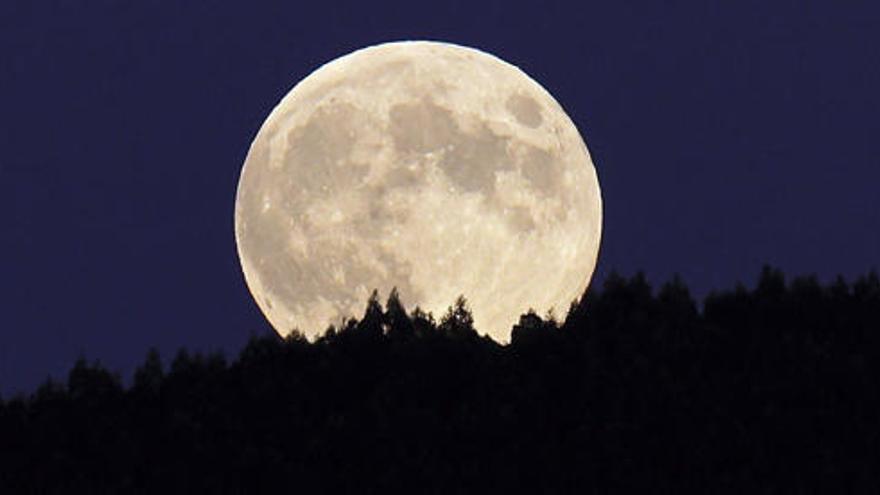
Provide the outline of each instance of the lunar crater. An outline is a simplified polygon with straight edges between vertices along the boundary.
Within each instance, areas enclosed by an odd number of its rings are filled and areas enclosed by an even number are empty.
[[[519,123],[530,128],[537,128],[542,124],[543,120],[541,110],[541,106],[532,98],[520,93],[516,93],[508,97],[505,106],[511,112]]]
[[[391,107],[389,115],[390,126],[389,131],[394,141],[395,147],[399,152],[406,153],[410,152],[423,153],[443,148],[452,138],[456,131],[456,125],[450,111],[435,104],[428,100],[412,103],[400,103]]]
[[[341,159],[347,158],[352,150],[355,133],[352,126],[356,124],[357,110],[353,105],[347,103],[336,102],[318,107],[303,126],[294,127],[288,134],[288,142],[289,152],[286,165],[303,163],[316,168],[320,166],[333,166]]]
[[[535,190],[546,196],[551,196],[560,192],[560,185],[562,177],[562,165],[557,157],[545,150],[531,146],[527,146],[524,153],[517,161],[521,172]]]
[[[457,132],[452,139],[452,146],[444,152],[438,165],[443,171],[453,184],[468,192],[481,191],[489,195],[494,191],[496,172],[507,169],[511,167],[511,158],[507,152],[507,138],[499,136],[484,126],[473,133]]]

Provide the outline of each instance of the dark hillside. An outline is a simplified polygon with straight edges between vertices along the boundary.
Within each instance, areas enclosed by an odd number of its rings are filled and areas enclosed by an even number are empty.
[[[654,292],[641,274],[629,279],[615,276],[570,311],[563,324],[530,312],[512,329],[511,343],[505,346],[477,335],[463,298],[438,320],[417,310],[408,314],[394,294],[384,306],[374,297],[362,318],[311,343],[301,338],[255,337],[234,361],[182,351],[166,365],[151,351],[129,388],[99,364],[77,361],[66,383],[46,383],[30,397],[0,400],[0,489],[3,493],[122,492],[251,493],[279,489],[365,493],[411,490],[415,493],[626,491],[670,492],[689,488],[701,492],[848,492],[880,489],[880,281],[874,272],[850,285],[840,279],[827,287],[808,277],[787,282],[780,272],[767,267],[754,291],[741,287],[708,296],[701,311],[677,278]]]

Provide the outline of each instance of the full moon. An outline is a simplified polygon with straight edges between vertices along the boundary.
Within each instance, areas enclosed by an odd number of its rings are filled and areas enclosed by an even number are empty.
[[[296,85],[271,112],[254,139],[241,172],[235,207],[235,236],[245,280],[257,304],[276,331],[284,337],[295,329],[312,338],[349,317],[360,317],[371,292],[376,288],[383,297],[396,287],[407,309],[417,306],[439,318],[460,294],[467,299],[477,330],[499,341],[509,341],[511,326],[529,309],[563,316],[586,289],[595,266],[601,236],[602,203],[595,169],[584,141],[560,105],[544,88],[516,67],[485,52],[448,43],[417,41],[387,43],[355,51],[320,67]]]

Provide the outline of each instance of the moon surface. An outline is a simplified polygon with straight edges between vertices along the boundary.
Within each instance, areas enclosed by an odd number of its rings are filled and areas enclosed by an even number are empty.
[[[550,94],[518,68],[482,51],[446,43],[421,41],[387,43],[355,51],[322,66],[296,85],[271,112],[252,143],[240,176],[235,209],[235,230],[238,252],[247,285],[264,315],[282,337],[295,329],[312,338],[349,317],[360,317],[374,288],[384,297],[396,286],[403,303],[441,316],[459,294],[467,297],[477,331],[507,342],[512,325],[530,308],[563,316],[571,303],[584,293],[594,270],[601,236],[602,204],[596,173],[587,148],[574,124]]]

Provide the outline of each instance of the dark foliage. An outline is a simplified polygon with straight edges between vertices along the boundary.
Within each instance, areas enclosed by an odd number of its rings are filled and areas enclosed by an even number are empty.
[[[850,285],[840,279],[824,287],[812,276],[787,282],[781,273],[767,267],[753,291],[742,287],[708,296],[701,312],[677,277],[655,294],[642,275],[627,279],[613,274],[603,288],[572,307],[563,325],[530,311],[514,326],[508,346],[477,335],[465,300],[460,298],[438,322],[417,308],[408,314],[394,291],[383,308],[374,294],[362,319],[329,331],[312,344],[297,333],[286,339],[255,336],[232,364],[217,355],[178,353],[166,371],[155,350],[136,372],[130,389],[99,365],[78,360],[65,385],[49,381],[29,397],[0,401],[0,493],[97,492],[253,493],[281,489],[305,493],[328,492],[498,493],[600,491],[697,492],[875,492],[880,486],[880,281],[874,272]]]

